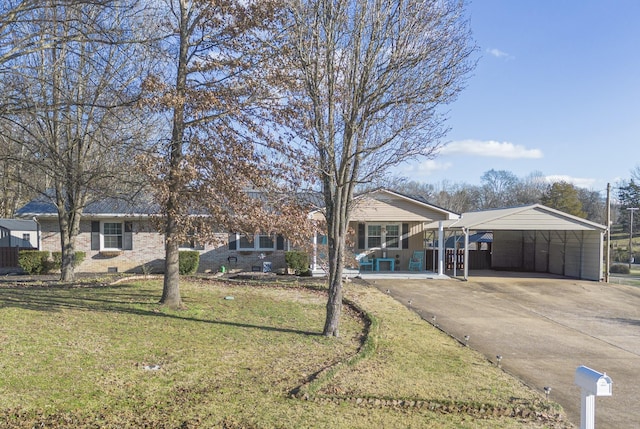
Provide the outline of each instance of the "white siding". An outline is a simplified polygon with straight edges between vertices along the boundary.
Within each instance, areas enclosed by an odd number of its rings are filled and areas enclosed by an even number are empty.
[[[437,211],[426,206],[409,200],[389,195],[376,195],[376,198],[369,197],[360,200],[352,212],[351,220],[357,222],[401,221],[408,222],[413,221],[420,222],[444,220],[447,218],[445,213]]]

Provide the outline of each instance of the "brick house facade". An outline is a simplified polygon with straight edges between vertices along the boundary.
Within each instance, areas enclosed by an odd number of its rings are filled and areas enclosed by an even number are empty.
[[[127,204],[103,201],[98,204],[91,204],[86,208],[80,223],[80,231],[76,239],[76,251],[86,252],[85,260],[77,267],[77,272],[148,272],[159,273],[164,270],[165,245],[164,235],[157,232],[150,220],[151,215],[142,213],[141,207],[132,207]],[[259,236],[247,238],[238,234],[224,233],[216,234],[214,243],[186,243],[180,250],[197,250],[200,254],[199,272],[215,272],[220,270],[223,265],[228,270],[258,271],[286,269],[285,254],[290,244],[279,236]],[[41,230],[39,248],[46,251],[60,251],[61,243],[57,213],[53,205],[44,201],[32,201],[18,211],[18,216],[36,219]]]

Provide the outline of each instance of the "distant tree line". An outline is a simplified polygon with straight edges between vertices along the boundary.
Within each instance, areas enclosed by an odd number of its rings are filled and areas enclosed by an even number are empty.
[[[464,183],[444,181],[438,184],[424,183],[413,181],[392,181],[390,187],[403,190],[403,193],[418,197],[434,205],[459,213],[488,209],[513,207],[538,203],[598,223],[606,224],[606,196],[598,191],[582,188],[564,181],[550,183],[540,172],[535,172],[523,178],[518,177],[510,171],[491,169],[483,174],[479,185],[472,185]]]

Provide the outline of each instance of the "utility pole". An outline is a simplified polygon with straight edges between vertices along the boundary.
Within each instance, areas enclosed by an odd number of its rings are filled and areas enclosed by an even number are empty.
[[[636,207],[633,208],[628,208],[626,209],[630,211],[630,225],[629,246],[629,268],[631,271],[631,266],[634,258],[633,257],[633,252],[632,248],[633,240],[633,220],[634,214],[633,216],[634,211],[636,211],[640,209]]]
[[[606,237],[605,260],[605,282],[609,284],[610,268],[610,250],[611,242],[610,244],[611,230],[611,210],[610,195],[611,187],[610,183],[607,184],[606,207],[607,222]]]

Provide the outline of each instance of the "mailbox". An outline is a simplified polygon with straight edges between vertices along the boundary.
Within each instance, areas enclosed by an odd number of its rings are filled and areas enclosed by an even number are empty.
[[[575,384],[581,387],[584,391],[596,396],[612,396],[612,379],[605,374],[607,373],[601,373],[585,366],[581,366],[576,369],[575,376]]]

